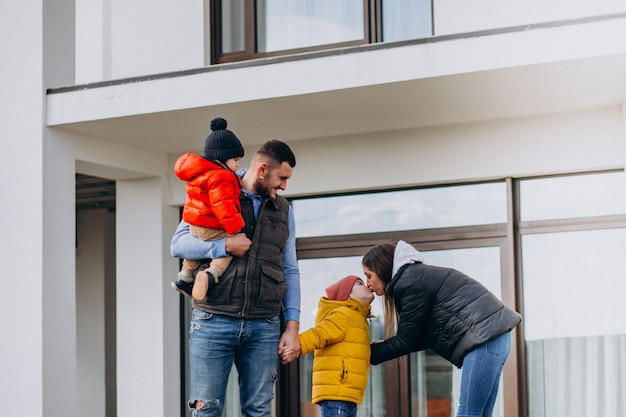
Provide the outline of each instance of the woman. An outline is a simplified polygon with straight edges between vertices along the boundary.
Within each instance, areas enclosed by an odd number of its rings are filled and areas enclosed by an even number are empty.
[[[521,315],[507,307],[479,282],[456,270],[427,265],[419,252],[403,240],[395,244],[381,244],[369,250],[363,258],[362,265],[368,287],[376,294],[384,297],[386,340],[371,344],[371,363],[375,365],[417,351],[431,349],[459,368],[463,367],[459,405],[457,417],[490,417],[494,407],[501,373],[511,347],[511,330],[521,322]],[[397,317],[397,330],[394,324]]]

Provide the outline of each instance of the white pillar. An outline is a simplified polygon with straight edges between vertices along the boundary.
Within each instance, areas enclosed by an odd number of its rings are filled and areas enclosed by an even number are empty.
[[[117,409],[119,417],[133,417],[139,415],[161,416],[178,415],[180,407],[180,391],[178,313],[178,296],[168,286],[176,272],[176,262],[169,254],[169,244],[177,219],[177,209],[165,205],[166,183],[165,178],[149,178],[136,180],[118,181],[116,185],[117,193],[116,205],[117,265],[117,392],[118,402]]]
[[[0,68],[0,112],[2,119],[0,126],[0,231],[0,271],[4,287],[0,292],[0,388],[0,416],[19,416],[27,414],[34,417],[43,416],[42,329],[43,325],[42,300],[43,241],[42,224],[43,198],[42,194],[43,182],[43,141],[42,26],[42,0],[26,0],[17,2],[0,2],[0,49],[3,53]]]
[[[76,228],[75,205],[75,161],[67,146],[67,142],[53,130],[47,130],[44,139],[44,156],[43,193],[44,197],[43,222],[43,295],[42,299],[43,311],[43,412],[46,417],[67,417],[78,416],[77,395],[77,377],[76,302],[75,232]]]

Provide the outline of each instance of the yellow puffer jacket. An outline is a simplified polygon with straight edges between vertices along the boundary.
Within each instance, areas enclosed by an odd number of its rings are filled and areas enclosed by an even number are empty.
[[[370,310],[370,305],[351,298],[346,301],[335,301],[321,297],[316,318],[316,326],[300,334],[301,354],[305,354],[315,350],[313,367],[312,388],[312,404],[325,400],[349,401],[358,404],[362,403],[365,389],[367,385],[370,366],[370,332],[368,320]]]

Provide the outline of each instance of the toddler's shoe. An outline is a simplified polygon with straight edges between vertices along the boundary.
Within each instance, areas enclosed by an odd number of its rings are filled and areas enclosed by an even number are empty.
[[[196,300],[201,301],[205,299],[209,288],[209,275],[216,284],[219,280],[219,275],[212,269],[208,268],[206,269],[202,269],[196,274],[195,281],[192,292],[192,298]]]
[[[192,291],[194,284],[193,277],[190,277],[182,271],[178,273],[178,279],[174,282],[171,283],[171,287],[176,291],[185,296],[192,299]]]

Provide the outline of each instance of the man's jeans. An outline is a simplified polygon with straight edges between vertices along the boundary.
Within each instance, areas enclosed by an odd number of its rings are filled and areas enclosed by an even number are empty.
[[[457,417],[491,417],[495,403],[498,390],[499,382],[503,367],[508,357],[511,347],[511,333],[506,333],[481,345],[467,354],[463,360],[462,369],[459,406]]]
[[[356,417],[357,413],[357,405],[354,403],[343,401],[326,400],[319,403],[320,409],[320,417]]]
[[[274,383],[276,376],[278,361],[278,343],[280,335],[280,322],[278,316],[271,319],[241,319],[208,313],[195,309],[192,313],[189,341],[191,388],[189,406],[194,417],[221,417],[223,409],[228,379],[234,361],[239,374],[241,405],[242,412],[245,417],[269,417]],[[195,410],[195,401],[202,401],[203,405],[199,410]]]

